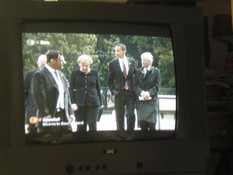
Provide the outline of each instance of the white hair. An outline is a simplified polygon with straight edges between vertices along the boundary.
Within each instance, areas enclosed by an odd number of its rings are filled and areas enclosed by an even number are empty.
[[[39,56],[37,60],[37,63],[44,62],[46,63],[47,61],[47,56],[44,54],[43,54]]]
[[[153,55],[149,52],[145,52],[141,54],[141,59],[147,58],[151,63],[152,65],[153,59]]]
[[[88,62],[90,64],[94,63],[93,62],[92,58],[91,57],[91,56],[85,54],[80,56],[79,56],[77,60],[78,65],[79,64],[84,62]]]

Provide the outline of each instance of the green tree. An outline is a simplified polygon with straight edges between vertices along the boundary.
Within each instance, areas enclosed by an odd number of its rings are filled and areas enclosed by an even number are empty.
[[[36,62],[38,55],[46,53],[50,49],[55,49],[59,50],[63,52],[67,63],[63,70],[68,79],[72,71],[78,67],[76,60],[80,55],[85,54],[89,54],[93,59],[93,63],[92,67],[99,71],[100,80],[102,86],[107,86],[108,62],[115,58],[114,53],[114,48],[116,44],[120,42],[125,44],[127,47],[127,56],[134,58],[137,63],[139,68],[141,66],[140,55],[144,52],[148,51],[152,53],[154,57],[154,66],[160,67],[162,78],[162,88],[175,88],[175,82],[174,63],[172,47],[172,43],[170,38],[146,36],[114,35],[110,34],[106,35],[102,34],[69,33],[24,33],[22,38],[23,58],[23,62],[24,66],[23,70],[24,75],[30,70],[36,68]]]

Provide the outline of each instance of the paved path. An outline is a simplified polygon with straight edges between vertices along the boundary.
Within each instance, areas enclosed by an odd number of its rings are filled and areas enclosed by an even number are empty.
[[[100,120],[97,124],[97,130],[116,130],[116,122],[115,117],[115,113],[114,111],[110,114],[104,114],[102,115]],[[156,129],[165,130],[174,130],[175,126],[175,124],[174,115],[170,114],[165,114],[162,119],[161,117],[158,123],[157,121]],[[139,127],[138,129],[137,124],[135,121],[135,130],[139,130]],[[160,123],[160,127],[159,125]]]

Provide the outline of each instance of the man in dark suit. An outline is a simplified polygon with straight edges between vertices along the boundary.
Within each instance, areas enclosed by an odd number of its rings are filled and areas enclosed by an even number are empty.
[[[35,133],[36,131],[35,125],[30,124],[29,120],[30,118],[31,117],[36,116],[37,107],[36,106],[32,97],[31,90],[31,84],[32,78],[35,72],[43,68],[44,68],[45,65],[47,61],[47,59],[46,55],[43,54],[39,56],[37,60],[37,66],[38,68],[34,70],[29,71],[26,75],[24,81],[24,97],[25,103],[24,101],[25,109],[25,133]]]
[[[55,50],[51,50],[46,53],[47,59],[47,63],[43,69],[35,73],[32,82],[32,94],[38,109],[37,114],[38,117],[41,118],[41,122],[38,123],[38,132],[68,132],[73,131],[71,127],[70,122],[75,121],[74,113],[71,107],[68,82],[63,73],[59,70],[63,68],[65,61],[63,54],[59,51]]]
[[[130,131],[134,130],[135,122],[135,116],[134,112],[135,106],[135,98],[133,90],[133,79],[135,68],[135,60],[126,56],[126,47],[124,44],[120,43],[115,46],[115,54],[116,58],[109,63],[108,84],[111,93],[114,98],[115,111],[116,117],[117,126],[117,130],[125,130],[124,117],[126,111],[127,126],[127,130],[131,130]]]
[[[160,71],[158,68],[152,66],[153,61],[153,57],[151,53],[149,52],[145,52],[141,55],[141,59],[142,67],[140,68],[135,72],[134,85],[135,94],[137,95],[136,102],[137,115],[139,123],[141,130],[155,130],[156,119],[157,113],[157,109],[158,93],[160,86],[161,82]]]

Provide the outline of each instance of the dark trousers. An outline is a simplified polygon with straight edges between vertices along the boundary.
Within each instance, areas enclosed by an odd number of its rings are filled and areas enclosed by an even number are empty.
[[[79,107],[76,113],[75,112],[78,123],[79,122],[83,121],[83,124],[78,125],[78,131],[87,131],[87,124],[89,128],[89,131],[96,131],[97,129],[97,123],[99,111],[99,106],[79,106]]]
[[[126,90],[122,90],[119,94],[115,95],[115,110],[116,116],[117,130],[125,130],[125,125],[124,123],[125,119],[125,115],[126,113],[127,129],[127,130],[131,131],[134,130],[135,124],[135,116],[134,112],[135,106],[135,97],[127,91]]]

